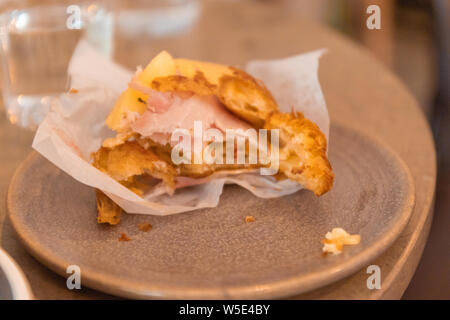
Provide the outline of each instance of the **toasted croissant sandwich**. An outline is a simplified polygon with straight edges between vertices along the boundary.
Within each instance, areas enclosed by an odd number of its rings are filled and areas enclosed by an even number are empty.
[[[327,144],[325,137],[316,124],[307,119],[299,112],[281,113],[274,98],[261,81],[255,79],[243,71],[235,68],[211,63],[180,59],[175,59],[168,53],[163,51],[150,62],[145,69],[137,71],[126,90],[121,94],[106,121],[107,126],[117,133],[115,137],[106,139],[99,150],[93,154],[93,165],[136,193],[141,194],[156,181],[163,184],[170,195],[175,189],[201,183],[213,174],[223,171],[229,172],[255,169],[267,166],[269,164],[253,163],[227,164],[223,162],[209,163],[179,163],[174,161],[172,156],[175,144],[171,137],[174,131],[181,128],[192,133],[194,121],[201,121],[203,129],[213,128],[222,132],[232,129],[278,129],[279,139],[279,168],[276,178],[293,180],[320,196],[331,189],[334,175],[326,154]],[[120,220],[121,209],[98,190],[97,195],[98,223],[117,224]],[[245,152],[249,152],[248,145]]]

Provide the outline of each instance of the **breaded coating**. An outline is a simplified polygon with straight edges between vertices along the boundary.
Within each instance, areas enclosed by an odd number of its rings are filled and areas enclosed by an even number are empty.
[[[224,152],[223,159],[223,164],[218,164],[214,163],[210,164],[204,163],[195,165],[193,157],[191,160],[191,164],[182,164],[176,165],[172,162],[171,153],[172,148],[168,144],[163,146],[153,141],[149,138],[144,138],[137,135],[136,140],[143,148],[151,151],[159,158],[171,164],[176,169],[179,176],[194,178],[203,178],[212,174],[218,171],[228,170],[249,169],[256,169],[269,166],[270,164],[263,165],[259,163],[251,164],[249,160],[249,154],[248,141],[246,141],[245,156],[245,163],[241,164],[237,164],[237,146],[235,143],[234,156],[235,160],[233,164],[226,164],[226,152]],[[224,142],[223,150],[226,150],[226,146]]]
[[[215,164],[217,163],[209,164],[205,163],[199,164],[194,164],[194,158],[191,159],[192,163],[190,164],[182,164],[176,165],[172,162],[171,155],[172,147],[167,144],[164,146],[153,141],[149,138],[144,138],[137,135],[136,140],[143,148],[151,151],[159,158],[171,164],[177,171],[177,175],[180,176],[194,178],[202,178],[212,174],[218,171],[238,169],[256,169],[270,166],[270,164],[263,165],[259,163],[254,164],[250,164],[248,150],[249,152],[248,141],[246,141],[245,156],[245,163],[241,164],[233,163],[235,164],[226,164],[226,149],[225,142],[223,147],[224,153],[223,164]],[[237,146],[235,143],[234,155],[235,161],[237,158]]]
[[[119,223],[123,210],[109,198],[100,190],[96,189],[96,201],[98,214],[97,219],[97,223],[107,223],[111,225],[115,225]]]
[[[209,82],[201,71],[197,71],[194,77],[190,78],[182,75],[173,75],[165,77],[155,78],[151,83],[151,88],[157,91],[164,92],[191,92],[200,95],[206,96],[210,95],[214,95],[217,91],[217,86]]]
[[[233,68],[234,72],[232,76],[226,75],[220,78],[220,83],[216,94],[222,103],[235,114],[251,123],[254,127],[259,128],[263,127],[265,121],[271,113],[278,111],[278,107],[271,93],[266,88],[262,82],[257,80],[241,70]]]
[[[263,127],[265,121],[271,113],[278,111],[277,105],[272,95],[265,87],[262,83],[241,70],[229,67],[234,72],[230,75],[226,74],[221,77],[218,85],[209,82],[201,71],[197,71],[194,77],[190,78],[182,75],[176,75],[154,79],[151,84],[152,89],[163,92],[192,92],[199,95],[213,95],[217,96],[224,106],[233,113],[250,123],[257,128]]]
[[[290,179],[295,181],[312,191],[318,196],[323,194],[330,190],[333,184],[334,175],[326,154],[327,143],[325,137],[316,124],[305,118],[302,113],[298,112],[294,114],[275,113],[269,117],[265,125],[265,129],[280,129],[279,133],[280,137],[280,157],[279,170]]]
[[[172,166],[155,155],[152,151],[144,149],[140,144],[135,141],[128,141],[113,148],[108,148],[102,147],[92,155],[93,159],[93,165],[100,170],[106,173],[119,182],[126,182],[132,177],[146,174],[158,179],[162,179],[166,185],[173,190],[175,186],[174,178],[176,175],[176,171]]]

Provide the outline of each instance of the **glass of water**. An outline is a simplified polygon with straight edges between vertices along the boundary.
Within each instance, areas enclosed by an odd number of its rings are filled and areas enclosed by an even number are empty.
[[[67,71],[70,59],[79,40],[84,38],[108,58],[112,55],[113,23],[113,14],[106,5],[104,1],[62,0],[36,0],[34,1],[14,1],[6,11],[2,12],[0,19],[0,59],[2,63],[2,89],[3,99],[8,118],[11,122],[30,129],[35,129],[45,116],[49,109],[49,99],[70,89],[70,80]]]

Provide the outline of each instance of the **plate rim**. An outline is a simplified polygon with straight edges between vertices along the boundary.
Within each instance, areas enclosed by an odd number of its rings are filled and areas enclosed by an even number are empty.
[[[400,156],[388,145],[377,137],[351,125],[335,123],[332,126],[356,133],[391,155],[395,159],[405,175],[407,183],[405,189],[407,193],[404,206],[397,210],[401,211],[391,229],[380,236],[378,240],[364,250],[351,257],[339,265],[317,271],[310,272],[306,275],[294,276],[261,285],[247,285],[226,287],[204,288],[194,288],[174,287],[169,285],[152,287],[135,281],[124,280],[84,267],[82,278],[82,285],[103,292],[117,296],[136,299],[264,299],[285,298],[307,292],[328,285],[346,277],[360,270],[367,263],[374,260],[389,248],[400,235],[408,223],[415,205],[415,184],[409,168]],[[66,269],[70,264],[47,248],[39,246],[37,242],[32,241],[32,237],[14,213],[15,207],[12,197],[13,190],[22,172],[40,154],[33,150],[22,162],[15,171],[8,188],[7,199],[7,205],[8,217],[20,240],[30,254],[47,267],[64,278],[68,276]]]

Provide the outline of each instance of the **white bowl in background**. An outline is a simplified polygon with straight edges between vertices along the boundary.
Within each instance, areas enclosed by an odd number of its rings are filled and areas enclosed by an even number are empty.
[[[0,248],[0,299],[3,295],[3,299],[25,300],[29,300],[33,299],[33,295],[29,283],[20,267],[17,264],[4,250]],[[3,294],[2,290],[6,290],[7,292]],[[9,288],[7,287],[9,283]]]

